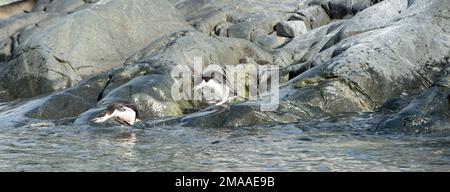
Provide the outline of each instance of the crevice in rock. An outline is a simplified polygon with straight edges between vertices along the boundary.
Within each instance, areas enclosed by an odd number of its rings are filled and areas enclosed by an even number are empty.
[[[64,77],[68,78],[68,80],[71,80],[70,76],[69,76],[66,74],[62,72],[54,70],[54,69],[49,68],[48,70],[58,74]]]
[[[77,71],[71,64],[70,62],[57,57],[58,56],[52,55],[55,60],[60,63],[65,64],[66,64],[75,72]]]
[[[280,76],[289,75],[289,79],[287,80],[291,80],[312,68],[313,66],[311,62],[307,61],[299,64],[290,65],[285,67],[280,68]]]
[[[105,91],[109,85],[113,77],[111,76],[113,75],[108,75],[108,80],[100,93],[97,97],[97,102],[101,101],[103,99],[103,95]]]

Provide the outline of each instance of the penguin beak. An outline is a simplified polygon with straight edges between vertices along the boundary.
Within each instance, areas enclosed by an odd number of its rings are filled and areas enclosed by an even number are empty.
[[[203,81],[198,85],[193,88],[193,91],[196,91],[200,89],[206,85],[206,81],[205,80],[201,80]]]
[[[105,122],[107,120],[112,117],[112,115],[106,114],[102,114],[98,116],[91,120],[92,122],[99,123]]]
[[[99,119],[98,117],[91,120],[91,121],[96,123],[100,121],[100,117]]]

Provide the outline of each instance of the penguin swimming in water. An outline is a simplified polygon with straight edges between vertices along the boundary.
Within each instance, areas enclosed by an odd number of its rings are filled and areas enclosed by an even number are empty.
[[[227,79],[226,75],[218,71],[214,71],[209,73],[209,76],[207,72],[206,74],[202,75],[202,82],[193,88],[194,92],[203,88],[208,88],[213,91],[214,100],[211,102],[218,106],[222,105],[227,102],[229,97],[230,97],[230,93],[232,90],[230,84],[230,83]]]
[[[104,111],[92,120],[92,122],[98,123],[102,123],[106,121],[111,118],[115,118],[115,122],[116,121],[122,125],[129,126],[131,126],[140,121],[139,116],[139,114],[136,106],[131,104],[119,102],[116,102],[111,104],[107,107],[105,111]]]

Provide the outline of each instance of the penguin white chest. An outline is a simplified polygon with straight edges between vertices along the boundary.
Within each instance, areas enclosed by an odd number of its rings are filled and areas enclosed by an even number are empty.
[[[201,83],[193,88],[194,91],[205,89],[207,89],[202,91],[203,97],[204,99],[215,102],[215,101],[219,100],[220,102],[215,104],[217,105],[221,105],[227,102],[230,95],[230,88],[225,84],[220,83],[215,80],[209,80],[207,83],[204,79]]]
[[[225,103],[228,100],[230,92],[229,88],[225,85],[217,82],[213,80],[211,80],[206,83],[205,87],[209,88],[212,92],[213,91],[212,95],[214,99],[214,100],[218,100],[221,102],[215,104],[217,105],[221,105]]]
[[[207,83],[207,87],[208,87],[214,91],[216,98],[220,99],[224,99],[222,98],[229,96],[224,94],[226,94],[226,89],[227,87],[223,85],[218,83],[215,81],[208,81]]]
[[[115,110],[114,114],[113,112],[113,116],[114,116],[121,119],[121,120],[125,121],[131,125],[133,125],[136,121],[136,112],[132,109],[128,107],[124,107],[123,110]]]

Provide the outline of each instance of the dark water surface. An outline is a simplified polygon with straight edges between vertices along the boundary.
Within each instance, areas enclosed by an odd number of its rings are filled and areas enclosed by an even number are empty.
[[[380,134],[366,130],[372,126],[369,119],[355,118],[348,118],[344,120],[321,120],[295,124],[266,127],[233,128],[192,128],[172,126],[151,127],[142,129],[121,127],[57,126],[38,125],[15,128],[2,128],[0,134],[0,171],[450,171],[450,134],[407,135],[403,134]]]

